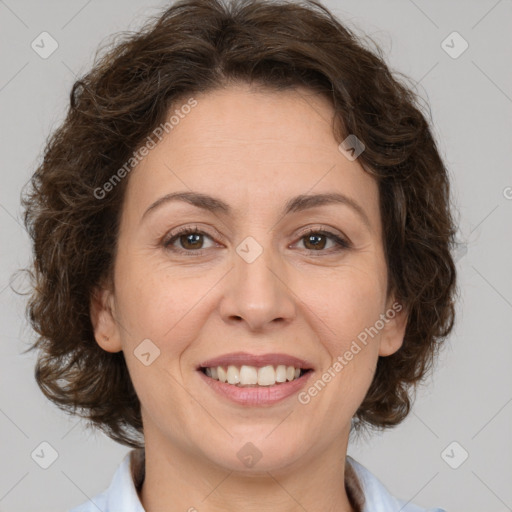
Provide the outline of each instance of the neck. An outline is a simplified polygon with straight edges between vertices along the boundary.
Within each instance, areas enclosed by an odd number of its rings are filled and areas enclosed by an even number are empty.
[[[146,512],[155,512],[161,510],[181,512],[233,512],[241,509],[250,512],[294,512],[298,510],[323,510],[327,512],[360,512],[362,495],[353,469],[346,462],[346,442],[341,446],[334,447],[301,465],[248,474],[222,468],[208,460],[200,459],[192,453],[177,449],[164,450],[158,449],[159,443],[146,443],[146,449],[140,451],[138,463],[142,465],[144,482],[139,490],[140,500]]]

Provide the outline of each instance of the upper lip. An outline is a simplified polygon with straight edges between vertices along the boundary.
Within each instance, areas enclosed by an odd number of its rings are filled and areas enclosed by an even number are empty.
[[[293,366],[304,370],[313,368],[311,363],[303,359],[290,355],[281,353],[251,354],[243,352],[237,352],[223,355],[203,361],[197,369],[209,367],[226,366],[232,365],[237,366],[245,365],[259,367],[270,365],[282,365]]]

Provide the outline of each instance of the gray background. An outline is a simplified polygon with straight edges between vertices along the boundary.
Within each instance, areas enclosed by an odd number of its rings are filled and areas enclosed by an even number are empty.
[[[349,453],[378,476],[393,494],[424,506],[442,506],[449,511],[486,512],[512,511],[512,356],[511,332],[512,302],[510,263],[512,256],[510,221],[512,208],[511,140],[512,80],[510,24],[512,16],[511,0],[453,1],[401,0],[385,1],[330,0],[325,3],[350,26],[368,33],[383,47],[390,66],[417,81],[420,94],[430,102],[435,135],[452,176],[454,201],[460,214],[460,247],[456,253],[461,293],[456,328],[446,344],[433,377],[419,389],[415,406],[407,420],[395,429],[349,446]],[[85,429],[77,419],[65,415],[43,397],[33,378],[34,354],[20,355],[34,335],[24,319],[25,299],[14,294],[8,285],[12,272],[27,265],[30,255],[29,239],[21,224],[20,191],[40,160],[45,139],[63,118],[74,77],[88,70],[99,43],[116,31],[137,28],[148,15],[156,14],[164,2],[79,0],[46,2],[0,0],[0,138],[2,151],[0,197],[0,380],[0,512],[65,511],[104,490],[127,449],[98,433]],[[42,59],[30,46],[42,31],[48,31],[60,46],[48,59]],[[45,471],[30,456],[43,440],[51,444],[59,454],[57,460]],[[450,57],[440,44],[455,30],[469,43],[469,48],[457,58]],[[453,52],[461,48],[461,40],[447,41]],[[470,455],[456,470],[449,466],[461,463],[464,449]],[[14,285],[23,287],[24,279],[18,278]],[[459,445],[444,451],[455,440]]]

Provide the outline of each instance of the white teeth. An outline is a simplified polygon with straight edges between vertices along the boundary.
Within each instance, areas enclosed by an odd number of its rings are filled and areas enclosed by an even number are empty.
[[[275,371],[273,367],[269,365],[258,369],[258,385],[263,386],[269,386],[275,384]]]
[[[229,367],[228,365],[227,376],[227,380],[229,384],[238,384],[240,381],[240,373],[237,367],[230,365]]]
[[[271,365],[260,367],[256,367],[248,365],[243,365],[240,367],[233,365],[229,365],[226,370],[223,366],[205,368],[205,374],[209,377],[224,383],[239,386],[272,386],[278,383],[283,383],[297,379],[301,373],[301,369],[293,366],[279,365],[275,367]]]
[[[286,382],[287,378],[286,371],[286,366],[284,365],[278,365],[276,369],[276,382]]]
[[[227,381],[227,376],[226,372],[221,366],[217,367],[218,380],[221,382],[226,383]]]
[[[240,385],[251,385],[258,384],[258,372],[255,367],[243,365],[240,370]]]

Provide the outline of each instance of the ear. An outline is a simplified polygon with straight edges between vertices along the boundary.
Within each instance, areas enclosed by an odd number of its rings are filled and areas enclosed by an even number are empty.
[[[408,316],[408,312],[402,304],[391,297],[388,303],[383,321],[385,325],[381,332],[379,356],[385,357],[393,354],[402,346],[407,324]]]
[[[118,352],[122,350],[122,347],[118,325],[115,319],[115,311],[112,291],[102,286],[97,286],[92,290],[90,301],[90,315],[96,341],[101,348],[108,352]]]

